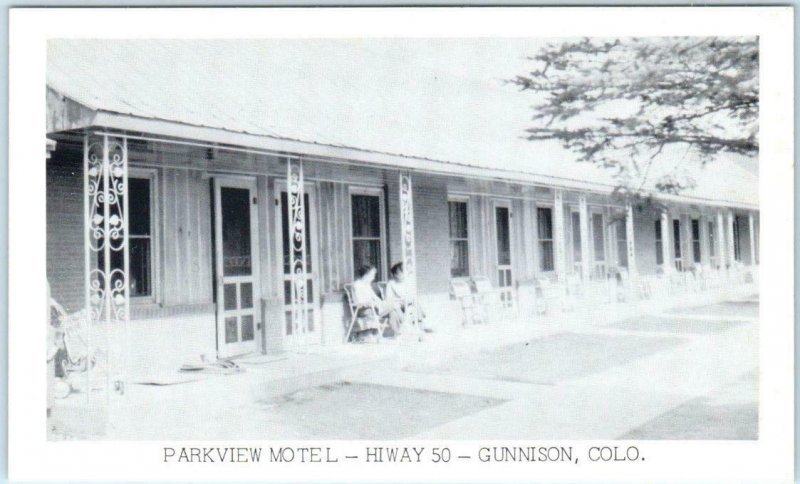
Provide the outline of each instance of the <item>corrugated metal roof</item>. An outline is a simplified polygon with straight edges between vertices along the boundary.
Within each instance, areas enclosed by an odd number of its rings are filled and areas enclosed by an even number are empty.
[[[541,39],[500,39],[238,40],[69,40],[51,40],[48,45],[47,86],[93,109],[151,119],[157,119],[275,138],[441,161],[480,168],[489,168],[608,186],[614,184],[608,172],[590,164],[574,162],[575,155],[553,142],[533,143],[522,138],[532,114],[530,95],[502,82],[526,69],[525,57],[535,51]],[[697,160],[687,159],[685,152],[666,153],[659,165],[663,168],[677,166],[692,173],[698,184],[687,196],[752,205],[758,205],[757,161],[726,156],[701,168]]]

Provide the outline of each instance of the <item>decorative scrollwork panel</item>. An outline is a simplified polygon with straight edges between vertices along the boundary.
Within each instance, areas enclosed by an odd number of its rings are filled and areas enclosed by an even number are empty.
[[[298,335],[307,335],[309,328],[308,298],[306,252],[307,237],[306,230],[306,217],[303,169],[302,160],[295,162],[288,158],[287,163],[287,176],[288,210],[290,223],[289,230],[289,259],[291,278],[291,311],[293,334]]]
[[[89,388],[95,388],[91,373],[98,370],[105,376],[105,388],[110,388],[111,373],[119,373],[122,369],[118,352],[114,352],[110,334],[119,323],[127,324],[129,317],[129,294],[128,281],[129,265],[127,219],[127,143],[125,139],[118,139],[106,134],[85,136],[84,143],[85,248],[85,289],[87,350],[91,361],[95,362],[98,368],[88,365],[87,377]],[[99,334],[104,334],[105,338],[97,339]],[[117,381],[116,388],[121,389],[121,385]]]
[[[405,276],[406,283],[413,299],[416,296],[417,281],[416,276],[415,239],[412,183],[411,175],[405,173],[400,173],[399,186],[401,229],[401,245],[403,269]]]

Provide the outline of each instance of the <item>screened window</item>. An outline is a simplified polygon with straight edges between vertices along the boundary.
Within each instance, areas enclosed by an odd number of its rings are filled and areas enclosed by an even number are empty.
[[[660,220],[655,220],[655,238],[656,260],[656,264],[660,265],[664,263],[663,256],[663,239],[662,228]]]
[[[539,248],[539,267],[540,271],[553,271],[554,267],[552,209],[545,207],[537,207],[537,229]]]
[[[451,277],[465,277],[469,276],[469,254],[468,231],[468,208],[466,202],[458,201],[449,201],[449,227],[451,271]]]
[[[153,271],[152,262],[153,245],[151,188],[151,180],[147,178],[129,178],[128,182],[129,238],[130,247],[129,258],[131,297],[152,296],[152,275]]]
[[[376,280],[384,280],[382,261],[382,222],[381,197],[377,195],[353,194],[351,198],[352,234],[354,274],[356,274],[359,268],[368,264],[377,268]]]
[[[622,220],[616,222],[615,236],[616,234],[617,260],[619,267],[628,267],[627,237],[626,226],[626,220]]]
[[[700,221],[697,219],[692,219],[691,223],[692,231],[692,242],[693,260],[696,264],[701,262],[701,249],[700,226]]]

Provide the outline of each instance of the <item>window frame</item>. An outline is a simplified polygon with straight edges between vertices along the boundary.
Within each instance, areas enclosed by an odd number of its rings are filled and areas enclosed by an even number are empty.
[[[690,238],[692,254],[692,260],[694,264],[702,264],[702,220],[698,217],[694,218],[690,218]],[[695,224],[697,228],[697,233],[696,231],[697,238],[695,238]]]
[[[160,207],[158,194],[159,190],[158,170],[154,168],[135,168],[128,168],[128,179],[132,178],[149,180],[150,184],[150,231],[151,261],[151,295],[135,296],[131,295],[130,300],[131,304],[157,304],[160,300],[161,275],[160,252]],[[128,234],[129,239],[132,237]]]
[[[556,273],[558,264],[556,259],[556,255],[555,239],[556,235],[555,230],[555,205],[548,203],[536,203],[534,207],[535,209],[535,215],[536,251],[537,260],[536,267],[536,274],[552,274]],[[551,229],[552,234],[550,239],[541,239],[539,232],[539,209],[547,209],[550,211]],[[542,256],[543,252],[541,243],[550,241],[551,247],[551,256],[553,269],[549,270],[542,269]]]
[[[453,276],[452,271],[452,254],[451,252],[450,277],[452,279],[467,279],[471,277],[472,269],[471,265],[472,252],[471,254],[472,246],[470,241],[471,229],[469,221],[470,217],[469,196],[448,195],[448,248],[451,249],[453,241],[462,241],[466,242],[467,248],[467,274],[463,276]],[[450,233],[449,226],[450,203],[463,203],[466,207],[466,238],[453,238]]]
[[[380,246],[380,272],[382,276],[388,280],[386,236],[387,229],[386,224],[386,217],[385,196],[384,189],[379,187],[355,186],[350,185],[348,192],[348,210],[350,249],[350,261],[351,279],[355,281],[356,271],[354,260],[355,242],[358,240],[379,240]],[[378,238],[372,237],[354,237],[353,234],[352,199],[354,195],[371,196],[376,196],[379,200],[379,225],[380,235]]]

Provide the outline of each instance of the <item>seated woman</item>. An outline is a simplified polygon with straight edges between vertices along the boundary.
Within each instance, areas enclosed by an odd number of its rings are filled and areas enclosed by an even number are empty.
[[[405,276],[402,262],[393,265],[390,271],[391,278],[386,287],[386,301],[392,305],[400,314],[402,323],[407,322],[427,332],[433,331],[425,325],[425,313],[416,301],[412,300],[405,283]]]
[[[364,313],[372,308],[379,319],[386,319],[395,334],[399,334],[399,329],[401,318],[400,312],[392,305],[381,299],[375,292],[372,287],[377,271],[375,267],[371,265],[366,265],[359,268],[357,272],[357,277],[352,286],[354,304],[363,306],[359,311],[358,317],[362,317]]]

